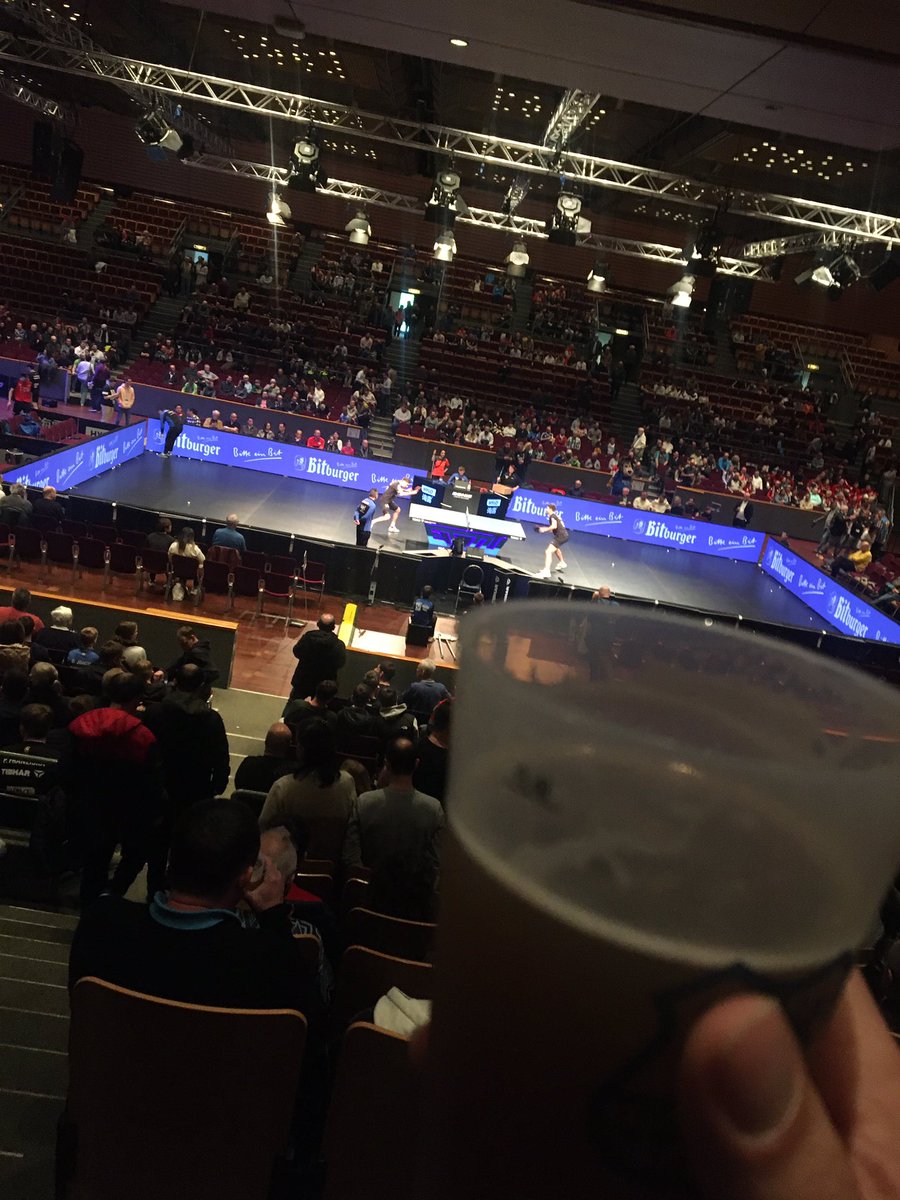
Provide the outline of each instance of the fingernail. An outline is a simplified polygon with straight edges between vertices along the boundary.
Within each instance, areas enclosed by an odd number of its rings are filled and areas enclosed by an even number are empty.
[[[711,1084],[722,1114],[741,1136],[754,1137],[773,1133],[786,1123],[793,1111],[802,1086],[803,1068],[802,1060],[789,1026],[778,1005],[771,999],[762,996],[749,999],[746,1019],[711,1064]]]

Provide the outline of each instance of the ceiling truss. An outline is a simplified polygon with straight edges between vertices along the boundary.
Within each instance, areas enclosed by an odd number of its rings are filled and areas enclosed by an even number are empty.
[[[583,92],[577,89],[569,89],[565,93],[549,121],[543,139],[545,145],[560,148],[567,145],[573,133],[577,130],[600,100],[600,94]]]
[[[770,239],[746,244],[742,250],[742,257],[753,259],[764,259],[822,249],[845,249],[858,244],[860,239],[854,235],[835,233],[817,234],[811,233],[787,237]]]
[[[38,113],[48,119],[59,121],[69,128],[74,128],[76,121],[76,109],[70,102],[52,99],[37,92],[16,80],[4,72],[0,70],[0,94]]]
[[[108,57],[99,45],[77,27],[77,23],[69,20],[41,0],[0,0],[0,12],[6,12],[42,36],[46,41],[36,43],[29,39],[16,39],[11,35],[3,33],[1,38],[30,45],[42,45],[49,53],[64,49],[77,56],[84,56],[85,71],[103,78],[109,78],[100,67],[100,59]],[[133,80],[110,80],[127,94],[147,106],[160,109],[180,130],[190,134],[194,139],[223,154],[229,153],[231,148],[227,140],[219,136],[206,122],[183,110],[176,114],[176,103],[154,89],[150,89]],[[95,61],[98,63],[96,70],[87,65]],[[39,64],[34,65],[52,66],[50,62]]]
[[[309,122],[377,142],[445,154],[514,170],[545,174],[564,174],[571,183],[618,190],[712,210],[725,203],[733,214],[820,230],[852,234],[861,240],[888,242],[900,240],[900,218],[770,193],[731,192],[670,173],[540,145],[379,115],[297,94],[112,55],[93,49],[19,37],[0,31],[0,59],[47,68],[73,75],[90,75],[130,89],[208,104],[298,122]],[[32,11],[26,0],[1,0],[6,9]],[[201,126],[200,139],[212,150],[214,135]],[[35,11],[50,12],[37,0]]]
[[[389,191],[349,181],[331,179],[317,188],[317,193],[351,201],[357,204],[377,206],[422,215],[424,204],[422,198]],[[639,258],[681,266],[687,261],[682,247],[591,234],[578,237],[579,244],[599,252]],[[203,154],[186,161],[187,166],[255,179],[270,186],[287,187],[289,170],[276,166]],[[545,221],[470,206],[467,215],[457,215],[456,222],[495,230],[520,237],[548,238]],[[721,257],[718,273],[771,282],[771,275],[761,262]]]

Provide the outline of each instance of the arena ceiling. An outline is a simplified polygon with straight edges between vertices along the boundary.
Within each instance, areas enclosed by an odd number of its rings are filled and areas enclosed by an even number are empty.
[[[579,87],[600,97],[568,145],[578,152],[668,170],[721,187],[775,192],[892,214],[900,180],[900,8],[887,0],[668,0],[603,3],[598,0],[456,0],[419,0],[407,6],[376,0],[180,0],[44,0],[110,53],[299,93],[373,112],[537,143],[566,87]],[[424,151],[371,142],[333,131],[325,134],[324,168],[338,178],[432,174],[434,163]],[[296,132],[289,123],[191,102],[191,108],[246,155],[284,164]],[[3,68],[44,94],[132,114],[140,105],[109,83],[10,65]],[[593,211],[614,210],[674,225],[696,223],[696,214],[676,203],[607,191],[591,200]],[[504,195],[514,176],[501,168],[465,163],[464,183]],[[556,197],[558,178],[533,178],[532,196]],[[0,28],[22,30],[9,8],[0,0]],[[286,25],[305,26],[304,36],[275,30]]]

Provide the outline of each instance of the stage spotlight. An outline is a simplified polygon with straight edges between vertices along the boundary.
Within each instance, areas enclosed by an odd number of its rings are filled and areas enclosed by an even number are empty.
[[[176,153],[182,149],[184,143],[182,137],[169,123],[159,111],[153,110],[144,115],[137,123],[135,127],[135,133],[144,144],[150,146],[158,146]]]
[[[714,277],[717,271],[723,236],[721,231],[713,224],[706,224],[699,227],[696,234],[685,246],[685,258],[687,267],[694,276]]]
[[[861,271],[859,266],[855,259],[848,254],[844,254],[833,262],[830,268],[835,286],[845,290],[860,279]]]
[[[458,192],[462,181],[459,174],[452,166],[438,172],[425,208],[426,219],[439,223],[446,228],[451,228],[457,215],[464,216],[469,215],[469,208]]]
[[[608,267],[606,263],[597,262],[589,274],[587,281],[587,291],[594,293],[602,293],[606,291],[609,273]]]
[[[454,237],[450,229],[444,229],[437,237],[434,244],[434,257],[436,261],[448,263],[453,261],[457,249]]]
[[[286,221],[291,218],[291,209],[279,196],[277,192],[273,191],[270,198],[269,208],[266,214],[267,219],[269,223],[275,226],[284,226]]]
[[[695,280],[694,276],[686,273],[679,281],[670,288],[671,303],[674,307],[685,308],[689,308],[691,304]]]
[[[347,223],[345,230],[349,235],[349,241],[353,244],[364,245],[368,244],[372,231],[366,213],[361,209],[352,220]]]
[[[316,131],[311,127],[307,134],[295,142],[289,163],[288,187],[299,191],[314,192],[327,181],[321,171],[320,160],[320,150]]]
[[[838,286],[832,272],[830,265],[822,264],[813,269],[810,276],[812,282],[825,287],[831,287]]]
[[[569,192],[562,191],[557,200],[556,209],[552,215],[548,232],[548,240],[554,244],[575,245],[579,234],[586,234],[590,232],[591,222],[580,216],[582,205],[581,198]]]
[[[507,273],[510,277],[521,278],[525,276],[530,259],[526,243],[522,241],[517,241],[513,245],[507,257]]]

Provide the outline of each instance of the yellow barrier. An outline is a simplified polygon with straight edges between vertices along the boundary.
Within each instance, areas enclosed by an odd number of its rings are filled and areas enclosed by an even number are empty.
[[[338,634],[339,637],[346,645],[350,643],[351,634],[354,628],[357,614],[357,604],[351,602],[346,605],[343,614]]]

